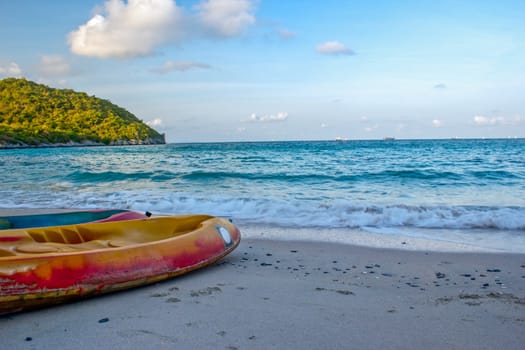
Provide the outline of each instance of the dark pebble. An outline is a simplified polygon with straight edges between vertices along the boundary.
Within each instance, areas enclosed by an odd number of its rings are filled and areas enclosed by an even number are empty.
[[[267,253],[266,256],[272,256],[272,254],[271,253]]]
[[[259,265],[261,266],[272,266],[272,264],[270,263],[264,263],[264,262]]]
[[[33,338],[31,337],[27,337],[26,336],[25,341],[29,341],[28,342],[33,340]]]
[[[501,272],[501,270],[499,269],[488,269],[485,271],[490,272]]]
[[[295,250],[292,250],[289,252],[293,253],[297,253],[299,251]]]
[[[460,276],[467,277],[471,277],[471,274],[463,274]]]
[[[109,321],[109,318],[105,317],[107,318],[103,318],[99,320],[98,319],[98,323],[105,323]]]
[[[435,272],[436,278],[441,279],[445,277],[445,274],[440,272],[437,272],[436,274]]]
[[[392,277],[393,275],[389,273],[383,273],[380,275],[387,277]]]
[[[485,283],[481,286],[486,287],[490,286],[489,285],[489,283]]]

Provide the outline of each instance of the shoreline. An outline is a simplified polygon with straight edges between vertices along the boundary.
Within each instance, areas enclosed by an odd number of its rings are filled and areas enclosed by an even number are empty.
[[[122,349],[136,348],[151,349],[183,348],[188,349],[384,349],[521,349],[525,341],[525,254],[493,252],[438,252],[366,247],[346,244],[251,238],[241,227],[242,241],[238,248],[216,264],[188,274],[151,285],[39,310],[0,317],[0,327],[6,348],[29,349],[93,348]]]
[[[339,244],[366,248],[387,249],[391,249],[403,251],[412,251],[462,253],[494,253],[525,254],[525,251],[517,250],[510,250],[502,248],[487,247],[477,244],[466,242],[447,240],[436,237],[412,236],[397,234],[385,234],[366,231],[361,229],[347,228],[294,228],[264,225],[239,225],[247,238],[280,241],[293,241],[302,242]],[[279,233],[286,231],[286,239]]]
[[[245,238],[280,241],[293,241],[310,243],[329,243],[347,245],[367,248],[388,249],[407,251],[449,252],[464,253],[492,253],[525,254],[525,241],[516,236],[512,246],[496,247],[498,236],[487,242],[480,241],[474,242],[461,241],[461,239],[454,240],[442,238],[438,235],[434,237],[422,234],[381,233],[368,231],[356,228],[333,228],[311,227],[306,228],[294,227],[284,227],[276,225],[260,224],[243,224],[233,220],[235,224],[239,226]],[[93,208],[75,208],[71,209],[57,208],[0,208],[0,216],[24,215],[54,213],[69,211],[93,210]],[[153,216],[172,215],[170,214],[153,212]],[[449,230],[447,231],[462,232],[462,230]],[[448,230],[441,230],[443,233]],[[281,234],[285,231],[286,235]]]
[[[32,149],[55,148],[67,148],[90,147],[102,147],[137,146],[163,145],[167,142],[153,142],[140,140],[134,141],[128,141],[118,140],[108,144],[97,142],[92,141],[86,142],[77,142],[59,143],[55,143],[51,144],[43,143],[37,145],[19,144],[14,144],[0,143],[0,150],[25,149]]]

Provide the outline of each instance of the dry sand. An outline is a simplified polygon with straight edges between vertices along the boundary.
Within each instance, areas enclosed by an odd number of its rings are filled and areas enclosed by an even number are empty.
[[[1,348],[10,349],[426,349],[523,349],[525,342],[525,254],[451,253],[393,250],[336,244],[252,239],[244,239],[234,252],[213,266],[157,284],[50,308],[0,317]]]

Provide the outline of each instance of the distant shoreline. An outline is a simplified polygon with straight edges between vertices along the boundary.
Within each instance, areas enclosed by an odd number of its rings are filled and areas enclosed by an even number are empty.
[[[117,146],[132,146],[151,145],[174,144],[178,145],[191,144],[232,144],[255,143],[284,143],[288,142],[293,143],[322,142],[326,142],[341,143],[341,141],[330,139],[320,140],[282,140],[278,141],[274,140],[258,140],[250,141],[246,140],[240,141],[236,140],[228,141],[203,141],[155,142],[139,142],[135,140],[135,142],[123,141],[108,144],[92,141],[60,143],[50,144],[44,143],[36,145],[1,143],[0,144],[0,150],[7,149],[25,149],[32,148],[36,149],[45,148],[58,148],[81,147],[101,147],[106,146],[110,147]],[[478,141],[501,140],[525,140],[523,137],[518,137],[514,138],[435,138],[426,139],[420,138],[408,139],[410,138],[395,139],[396,142],[404,142],[408,141],[412,142],[423,141]],[[345,139],[344,142],[384,142],[384,139]]]
[[[60,148],[83,147],[99,147],[106,146],[110,147],[119,146],[130,146],[153,145],[157,145],[166,144],[166,142],[161,142],[150,140],[137,140],[127,141],[119,140],[107,144],[99,142],[89,141],[79,142],[57,143],[50,144],[42,143],[37,145],[19,144],[0,144],[0,150],[5,149],[28,149],[35,148],[33,149],[48,148]]]

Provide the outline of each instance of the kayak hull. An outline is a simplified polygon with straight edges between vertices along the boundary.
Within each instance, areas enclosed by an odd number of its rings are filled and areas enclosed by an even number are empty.
[[[22,311],[153,283],[180,275],[213,263],[233,251],[240,242],[240,233],[237,227],[227,220],[201,215],[164,217],[127,221],[52,227],[24,230],[5,230],[0,232],[0,314]],[[80,239],[74,237],[73,233],[79,234]]]

